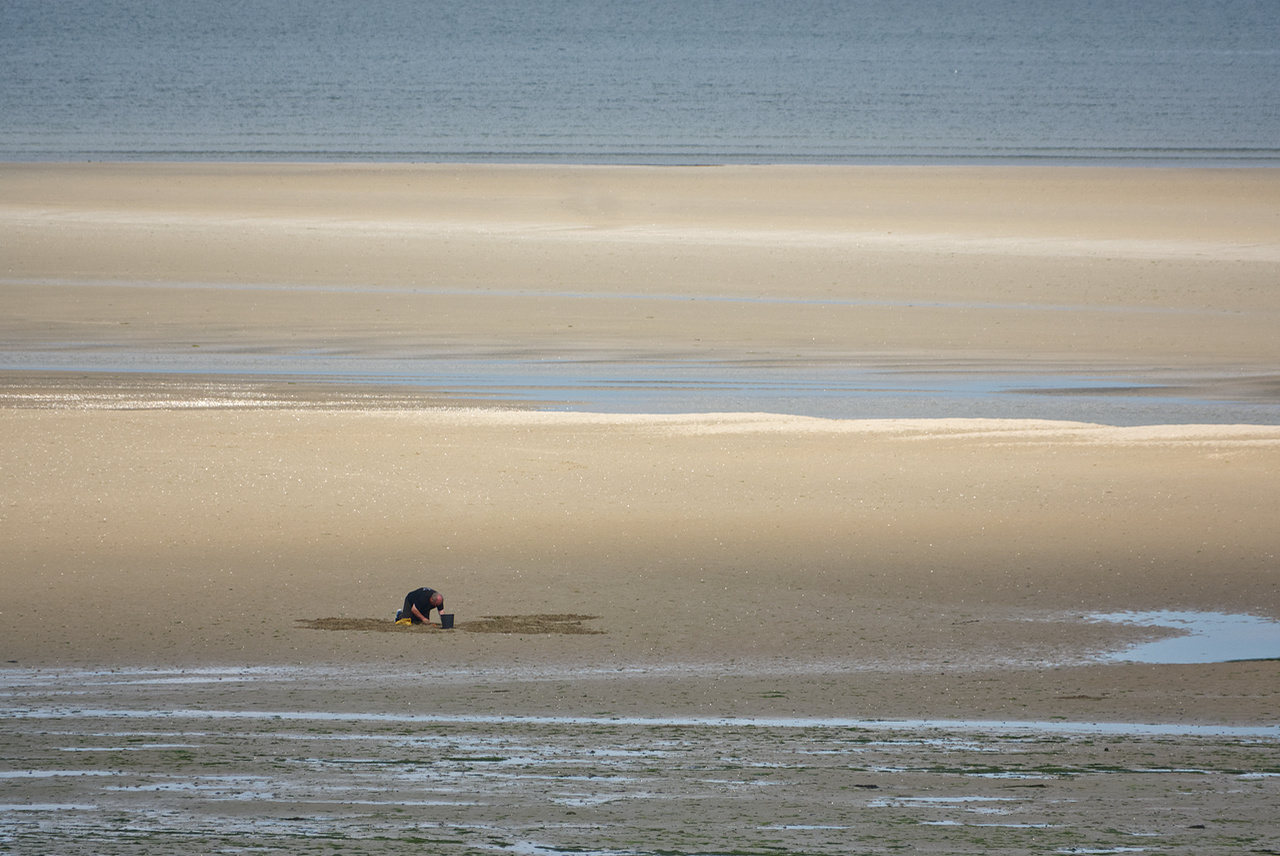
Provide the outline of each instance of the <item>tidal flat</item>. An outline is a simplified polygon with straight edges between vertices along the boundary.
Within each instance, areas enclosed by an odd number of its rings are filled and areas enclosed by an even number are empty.
[[[634,717],[602,711],[571,716],[506,715],[529,688],[521,682],[446,685],[439,691],[474,714],[431,713],[432,706],[398,697],[390,676],[354,676],[347,683],[309,674],[257,676],[215,671],[200,673],[7,674],[6,725],[0,740],[0,845],[6,852],[78,854],[228,852],[350,853],[527,854],[587,853],[626,856],[891,853],[906,850],[946,853],[1269,853],[1280,849],[1273,808],[1280,799],[1280,732],[1275,727],[1159,726],[1072,722],[998,723],[724,719],[711,716]]]
[[[1280,382],[1280,170],[727,167],[689,169],[408,165],[0,164],[0,850],[18,853],[387,852],[700,856],[880,853],[1276,853],[1280,661],[1233,644],[1228,662],[1129,662],[1137,645],[1169,639],[1179,629],[1097,617],[1190,614],[1280,619]],[[426,584],[445,594],[456,630],[384,632],[406,592]]]

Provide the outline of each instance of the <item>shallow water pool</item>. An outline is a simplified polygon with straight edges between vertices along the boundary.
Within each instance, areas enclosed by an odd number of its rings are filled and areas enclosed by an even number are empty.
[[[1162,664],[1196,664],[1280,658],[1280,622],[1252,615],[1189,611],[1159,610],[1092,614],[1090,620],[1179,629],[1184,634],[1140,644],[1104,657],[1108,661]]]

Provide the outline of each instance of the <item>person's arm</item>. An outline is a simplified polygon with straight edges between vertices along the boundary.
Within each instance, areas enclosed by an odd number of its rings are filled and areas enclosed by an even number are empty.
[[[411,610],[414,616],[415,616],[421,621],[425,623],[429,623],[429,619],[420,612],[416,604],[411,606]],[[429,606],[427,613],[429,613],[431,609]]]

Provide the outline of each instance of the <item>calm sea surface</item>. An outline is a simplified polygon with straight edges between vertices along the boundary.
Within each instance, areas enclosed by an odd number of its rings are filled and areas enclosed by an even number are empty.
[[[658,163],[795,162],[853,163],[1014,162],[1280,165],[1280,4],[1271,0],[1063,0],[900,0],[894,3],[757,0],[477,0],[473,2],[410,2],[406,0],[0,0],[0,159],[361,160]]]

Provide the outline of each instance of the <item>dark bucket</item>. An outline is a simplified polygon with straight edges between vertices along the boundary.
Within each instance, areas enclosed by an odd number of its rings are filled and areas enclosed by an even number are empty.
[[[441,624],[442,629],[452,629],[454,626],[454,614],[440,614]]]

